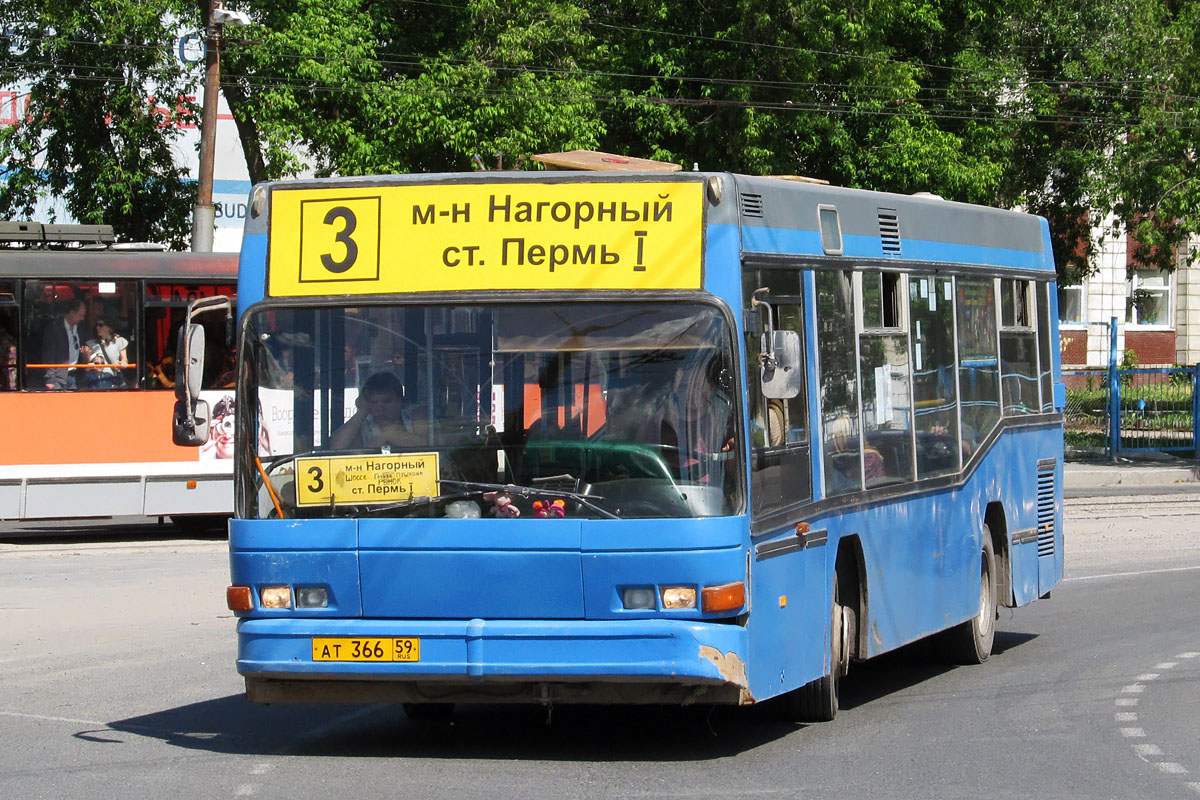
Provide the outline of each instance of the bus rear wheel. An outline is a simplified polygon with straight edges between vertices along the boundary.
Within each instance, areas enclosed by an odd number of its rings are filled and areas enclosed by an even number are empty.
[[[837,576],[833,581],[830,641],[830,672],[793,691],[786,697],[790,717],[799,722],[828,722],[834,719],[839,709],[839,695],[841,678],[848,671],[849,653],[847,638],[848,619],[846,609],[840,601]]]
[[[953,663],[966,665],[981,664],[988,660],[993,646],[997,611],[995,561],[989,526],[985,524],[983,528],[983,546],[981,552],[979,599],[977,610],[972,618],[943,633],[943,649],[947,659]]]

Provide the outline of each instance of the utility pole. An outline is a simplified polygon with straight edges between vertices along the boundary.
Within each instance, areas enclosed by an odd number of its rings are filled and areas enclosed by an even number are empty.
[[[209,0],[205,31],[205,81],[204,85],[199,160],[198,195],[193,215],[192,252],[212,252],[215,215],[212,196],[214,172],[216,131],[220,81],[220,40],[224,25],[244,26],[249,24],[249,18],[244,13],[223,9],[220,0]]]

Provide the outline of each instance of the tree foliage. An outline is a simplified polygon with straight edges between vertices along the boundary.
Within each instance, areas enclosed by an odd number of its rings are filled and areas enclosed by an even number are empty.
[[[588,147],[750,174],[803,174],[843,185],[901,192],[930,191],[955,200],[1023,207],[1050,219],[1062,280],[1072,283],[1088,273],[1094,256],[1090,235],[1097,224],[1113,222],[1136,237],[1140,262],[1169,266],[1176,246],[1200,231],[1200,179],[1195,178],[1200,141],[1200,0],[1059,0],[1053,3],[970,0],[731,0],[717,5],[644,0],[253,0],[242,5],[255,24],[226,32],[221,77],[254,181],[303,174],[360,174],[510,167],[532,153]],[[149,213],[141,194],[186,192],[159,142],[170,141],[172,129],[133,123],[135,99],[160,86],[181,94],[188,77],[161,61],[120,50],[119,68],[95,54],[75,41],[164,42],[167,19],[197,19],[205,0],[189,10],[162,0],[135,7],[109,1],[79,9],[58,0],[10,0],[13,16],[74,35],[46,37],[0,77],[39,81],[38,121],[0,139],[10,164],[20,167],[1,198],[27,198],[38,187],[33,166],[45,163],[55,191],[68,193],[81,219]],[[99,108],[120,123],[94,146]],[[66,183],[58,169],[88,176],[86,188]],[[66,112],[68,99],[89,106],[76,116]],[[115,155],[82,164],[91,149]]]
[[[41,198],[61,198],[67,211],[80,222],[111,224],[122,239],[183,243],[190,226],[189,213],[196,194],[174,145],[179,135],[178,122],[189,120],[192,109],[180,105],[180,98],[194,93],[194,77],[174,56],[176,34],[174,22],[195,9],[164,0],[146,4],[109,0],[81,3],[68,0],[7,0],[0,8],[0,25],[6,57],[0,61],[0,85],[23,89],[19,124],[0,127],[0,163],[6,168],[0,180],[0,216],[30,218]]]

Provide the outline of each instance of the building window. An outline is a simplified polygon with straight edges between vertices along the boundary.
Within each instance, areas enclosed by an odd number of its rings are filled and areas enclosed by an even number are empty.
[[[1074,286],[1058,286],[1058,312],[1060,324],[1083,324],[1087,321],[1085,315],[1086,309],[1086,299],[1085,286],[1081,284]]]
[[[1148,325],[1167,326],[1171,324],[1171,275],[1164,270],[1136,269],[1126,283],[1126,323],[1134,325]]]

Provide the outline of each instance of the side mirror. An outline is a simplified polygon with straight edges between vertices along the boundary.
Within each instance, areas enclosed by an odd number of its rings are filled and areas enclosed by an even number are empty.
[[[207,401],[196,399],[190,405],[182,400],[177,400],[174,407],[173,418],[173,441],[175,445],[182,446],[197,447],[207,443],[209,437],[210,411]]]
[[[798,332],[785,330],[772,330],[763,334],[761,351],[764,355],[760,372],[760,380],[764,397],[771,399],[790,399],[799,395],[803,387],[804,378],[800,336]]]
[[[176,385],[176,396],[179,401],[187,402],[198,397],[202,385],[205,350],[205,330],[200,324],[190,323],[180,330],[176,361],[177,368]]]
[[[207,402],[198,398],[202,385],[205,354],[205,332],[202,326],[191,321],[194,315],[223,309],[229,321],[232,305],[230,299],[222,294],[211,297],[198,299],[189,305],[177,346],[175,391],[177,399],[173,410],[173,442],[180,446],[199,446],[207,442],[209,434],[210,411]]]

